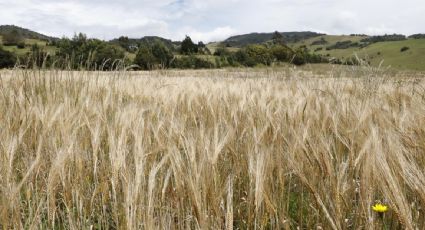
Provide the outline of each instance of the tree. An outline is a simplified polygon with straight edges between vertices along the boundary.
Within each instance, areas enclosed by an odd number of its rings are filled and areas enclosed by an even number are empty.
[[[118,40],[120,43],[124,43],[125,44],[129,42],[129,38],[126,36],[120,36],[118,39]]]
[[[144,69],[145,70],[149,70],[153,68],[153,65],[155,61],[155,57],[154,57],[150,48],[146,45],[141,45],[143,46],[139,47],[138,53],[137,53],[135,58],[134,63],[140,66],[140,68]]]
[[[181,53],[186,55],[193,54],[198,52],[198,46],[195,44],[193,42],[189,36],[186,36],[184,40],[182,41],[181,46]]]
[[[74,34],[74,38],[73,36],[72,40],[76,46],[81,46],[86,43],[88,39],[87,40],[87,35],[82,33],[77,33],[79,34]]]
[[[120,36],[116,42],[114,43],[116,43],[121,47],[127,51],[131,53],[135,53],[137,50],[137,44],[136,42],[131,40],[126,36]]]
[[[124,59],[125,55],[124,51],[119,47],[114,46],[103,42],[104,43],[99,44],[93,53],[93,64],[96,65],[96,68],[101,68],[101,70],[113,70],[113,68],[117,66],[116,62]]]
[[[277,31],[275,31],[272,38],[273,44],[278,45],[283,45],[285,44],[283,35]]]
[[[201,41],[199,41],[198,44],[198,48],[204,48],[207,46]]]
[[[168,68],[170,65],[173,58],[174,57],[172,53],[162,42],[156,41],[152,45],[144,44],[140,47],[138,52],[134,61],[135,64],[139,65],[142,69],[149,70],[157,68]]]
[[[112,69],[113,65],[116,60],[122,60],[125,56],[124,50],[119,47],[97,39],[88,39],[85,34],[80,33],[75,35],[72,39],[64,38],[60,39],[57,43],[58,49],[56,53],[56,60],[60,61],[59,64],[63,64],[64,67],[68,68],[77,69],[81,68],[88,69],[97,69],[100,67],[106,70]]]
[[[155,42],[152,47],[152,53],[156,60],[156,64],[160,64],[161,67],[166,67],[168,68],[174,56],[170,50],[161,42]]]
[[[0,68],[9,68],[14,67],[16,60],[16,58],[14,54],[10,52],[5,50],[0,46]]]
[[[283,62],[284,61],[288,61],[291,57],[293,52],[292,51],[292,50],[287,47],[283,45],[276,45],[272,47],[271,48],[271,53],[277,61]]]
[[[129,48],[130,44],[129,42],[129,38],[125,36],[120,36],[118,39],[118,43],[120,46],[128,51],[130,50]]]
[[[240,49],[234,54],[235,58],[235,60],[239,63],[244,66],[253,67],[257,64],[256,63],[254,59],[249,55],[248,54],[245,49]]]
[[[273,58],[269,51],[265,46],[261,45],[250,45],[245,48],[245,52],[247,53],[248,57],[252,58],[256,64],[260,64],[269,65],[271,64]]]
[[[205,44],[201,41],[199,41],[197,46],[198,48],[198,53],[200,54],[207,55],[211,55],[211,52]]]

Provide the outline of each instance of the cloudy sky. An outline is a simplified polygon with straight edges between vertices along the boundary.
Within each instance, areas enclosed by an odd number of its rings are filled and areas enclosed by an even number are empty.
[[[307,30],[332,34],[364,33],[369,34],[400,33],[408,35],[415,33],[425,33],[425,0],[267,0],[129,0],[125,1],[113,0],[0,0],[0,24],[12,24],[31,29],[51,36],[71,36],[76,32],[83,32],[89,36],[107,40],[123,35],[136,38],[148,35],[154,35],[161,36],[175,40],[180,40],[187,34],[197,41],[201,40],[205,42],[220,40],[224,39],[232,35],[253,32],[290,31],[303,31]]]

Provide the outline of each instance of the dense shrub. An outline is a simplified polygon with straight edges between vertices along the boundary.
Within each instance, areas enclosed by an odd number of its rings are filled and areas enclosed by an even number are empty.
[[[362,39],[361,42],[370,44],[373,43],[379,42],[394,41],[399,41],[406,40],[406,36],[405,35],[397,34],[387,35],[388,34],[384,35],[378,36],[373,36],[366,38]]]
[[[227,56],[231,55],[230,51],[226,48],[220,47],[216,49],[213,54],[215,56]]]
[[[195,55],[191,55],[189,56],[183,56],[175,58],[171,64],[172,69],[173,68],[182,69],[206,69],[213,68],[215,67],[214,63],[211,62],[200,57],[194,56]]]
[[[122,36],[117,39],[112,41],[113,42],[117,44],[128,52],[131,53],[135,53],[137,50],[138,46],[136,42],[132,40],[131,40],[126,36]]]
[[[246,47],[245,47],[243,51],[244,52],[247,54],[248,58],[248,60],[254,61],[256,65],[257,64],[269,65],[272,63],[273,57],[269,49],[262,45],[250,45]],[[250,66],[252,65],[250,64],[249,64]]]
[[[238,62],[240,65],[248,67],[253,67],[257,64],[255,59],[251,56],[243,49],[239,50],[234,54],[234,55],[236,62]]]
[[[306,64],[306,59],[303,53],[302,53],[296,52],[298,53],[295,53],[291,60],[291,63],[297,65],[302,65]]]
[[[404,52],[410,49],[409,47],[405,46],[401,48],[400,51],[400,52]]]
[[[56,53],[56,58],[63,67],[74,69],[79,69],[83,68],[88,69],[96,69],[101,68],[110,69],[113,64],[116,60],[120,60],[124,59],[125,55],[124,51],[120,47],[112,45],[104,41],[96,39],[88,39],[85,34],[79,33],[81,34],[75,35],[72,39],[64,38],[60,39],[57,43],[58,49]]]
[[[318,40],[316,40],[311,43],[311,45],[324,45],[328,44],[328,41],[324,40],[326,39],[322,37]]]
[[[350,36],[354,37],[358,36],[361,37],[365,37],[368,35],[364,34],[350,34]]]
[[[150,46],[146,45],[142,45],[139,49],[139,50],[134,61],[134,63],[140,66],[140,68],[147,70],[161,68],[159,69],[171,67],[170,66],[170,64],[173,58],[173,54],[172,53],[165,45],[158,41],[156,42]]]
[[[230,66],[234,67],[239,66],[241,65],[236,58],[237,54],[234,52],[229,51],[227,48],[223,47],[220,47],[216,49],[214,53],[215,59],[215,67],[218,68]]]
[[[272,43],[275,45],[285,45],[285,41],[283,35],[277,31],[275,31],[272,37]]]
[[[96,48],[93,52],[92,62],[96,69],[107,70],[113,70],[116,66],[117,62],[123,60],[124,56],[125,56],[124,52],[121,48],[102,42]]]
[[[353,47],[359,47],[359,43],[355,42],[354,44],[351,40],[346,40],[348,41],[343,41],[337,42],[333,45],[326,47],[326,50],[339,49],[347,49]]]
[[[281,45],[272,46],[270,51],[273,56],[276,60],[281,62],[285,62],[289,61],[292,55],[293,51],[286,46]]]
[[[194,54],[198,52],[198,46],[195,44],[193,42],[189,36],[186,36],[184,40],[182,41],[181,46],[181,54],[187,55],[192,54]]]
[[[222,56],[216,56],[214,60],[215,62],[215,68],[230,67],[228,66],[235,67],[240,66],[240,64],[236,61],[235,56],[234,54],[228,54],[230,55]]]
[[[20,42],[17,44],[17,48],[20,49],[24,49],[25,47],[25,42]]]
[[[16,61],[16,58],[14,54],[10,52],[5,50],[0,46],[0,68],[10,68],[14,66]]]

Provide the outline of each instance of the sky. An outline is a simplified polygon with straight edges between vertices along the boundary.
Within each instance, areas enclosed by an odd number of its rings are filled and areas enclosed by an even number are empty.
[[[373,35],[399,33],[407,35],[418,33],[425,33],[425,0],[269,0],[129,0],[125,1],[111,0],[0,0],[0,25],[12,24],[33,30],[47,35],[59,37],[65,36],[72,37],[75,33],[82,32],[91,37],[107,40],[116,38],[122,35],[134,38],[139,38],[145,36],[160,36],[175,40],[181,40],[188,34],[193,40],[207,42],[223,40],[233,35],[255,32],[292,31],[312,31],[330,34],[344,34],[359,33]]]

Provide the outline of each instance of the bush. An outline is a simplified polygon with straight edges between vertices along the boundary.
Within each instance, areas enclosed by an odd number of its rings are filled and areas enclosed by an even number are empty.
[[[10,52],[5,50],[1,47],[0,48],[0,68],[9,68],[14,67],[16,60],[16,58],[14,54]]]
[[[221,47],[220,47],[216,49],[213,54],[215,56],[228,56],[232,54],[228,51],[228,49]]]
[[[253,66],[257,64],[262,64],[267,66],[271,64],[273,59],[273,57],[269,49],[268,50],[265,46],[259,45],[249,45],[243,49],[243,52],[245,52],[248,58],[247,61],[249,62],[245,63],[249,66]]]
[[[280,45],[276,45],[271,48],[271,53],[276,60],[281,62],[288,61],[291,57],[293,52],[292,51],[292,50],[285,46]]]
[[[17,48],[20,49],[24,49],[25,47],[25,42],[20,42],[17,44]]]
[[[156,61],[149,46],[144,45],[140,47],[139,48],[138,52],[134,60],[134,64],[138,65],[141,69],[148,70],[153,69],[153,67]]]
[[[93,53],[93,63],[97,69],[106,70],[113,70],[116,66],[116,62],[119,60],[123,60],[125,56],[125,54],[122,48],[118,47],[105,43],[101,43],[95,50]]]
[[[311,45],[324,45],[328,44],[328,40],[327,42],[322,36],[320,39],[312,42]]]
[[[410,49],[409,47],[405,46],[401,48],[400,51],[400,52],[404,52]]]
[[[123,59],[125,55],[124,51],[120,47],[112,45],[106,42],[96,39],[88,39],[86,35],[79,33],[81,34],[76,35],[71,39],[65,38],[59,39],[56,43],[58,48],[55,59],[59,65],[65,68],[78,69],[84,68],[91,69],[98,69],[101,65],[105,69],[111,69],[114,62],[119,59]]]
[[[141,68],[146,70],[168,68],[174,56],[170,50],[160,41],[156,41],[153,45],[144,44],[140,47],[135,59],[134,63],[140,66]]]
[[[179,69],[205,69],[214,68],[215,66],[214,64],[202,58],[191,55],[192,56],[184,56],[177,58],[171,63],[171,67]]]
[[[406,36],[405,35],[397,34],[393,34],[391,35],[373,36],[366,38],[362,39],[361,42],[369,44],[378,42],[395,41],[399,41],[406,40]]]
[[[302,65],[306,64],[306,60],[303,54],[304,53],[295,53],[292,59],[291,63],[295,65]]]
[[[336,42],[335,44],[330,46],[326,47],[326,50],[339,49],[347,49],[353,47],[359,47],[359,43],[355,42],[354,44],[351,40],[347,40],[347,41]]]
[[[193,54],[197,53],[198,51],[198,46],[195,44],[193,42],[189,36],[185,36],[187,37],[182,41],[181,46],[181,53],[186,55]]]
[[[242,50],[238,50],[234,55],[236,62],[237,62],[241,65],[249,67],[253,67],[257,64],[254,58],[249,55],[248,54],[244,49],[240,49]]]

